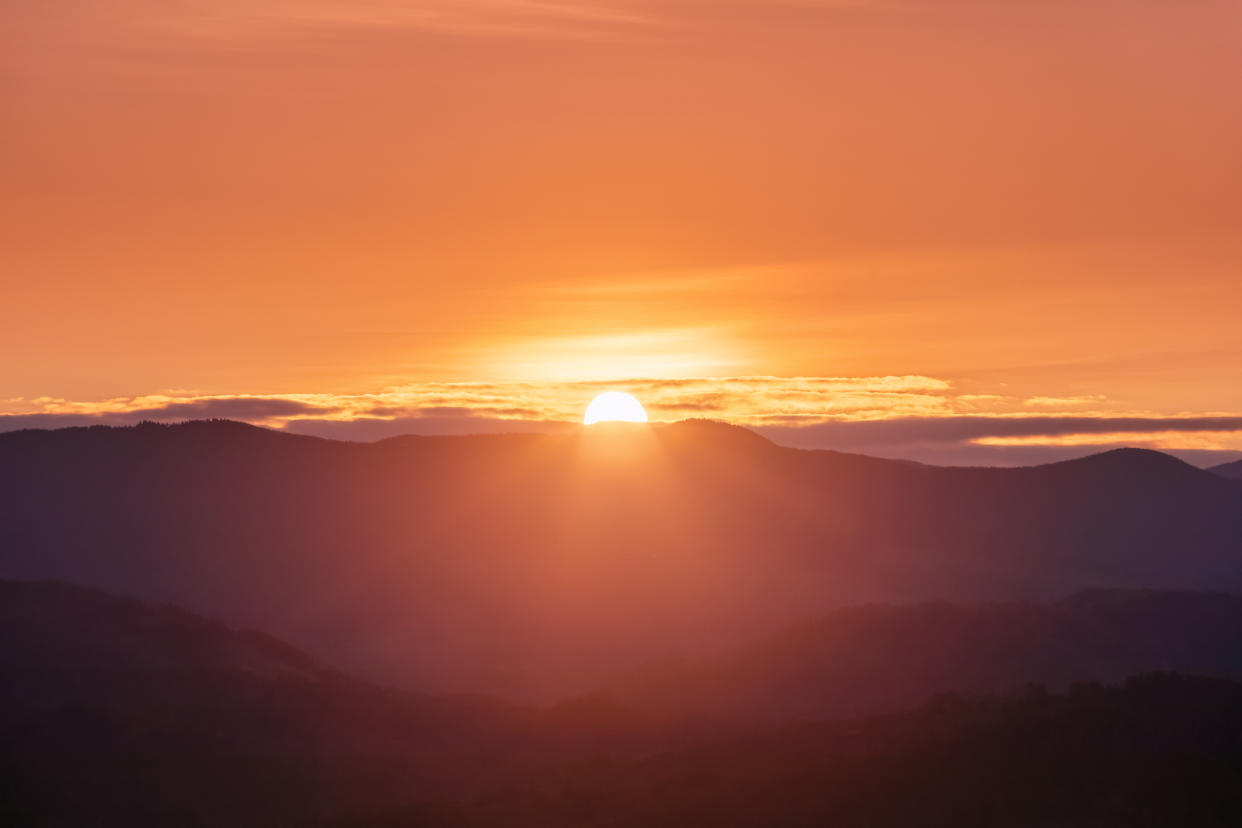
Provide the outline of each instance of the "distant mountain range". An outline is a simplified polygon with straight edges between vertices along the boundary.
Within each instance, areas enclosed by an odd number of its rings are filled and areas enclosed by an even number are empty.
[[[545,701],[600,687],[644,663],[723,650],[835,608],[875,601],[1044,601],[1093,587],[1242,591],[1242,484],[1151,451],[1121,450],[1060,464],[1022,469],[939,468],[830,452],[783,449],[743,429],[703,422],[592,429],[560,435],[397,438],[373,444],[339,443],[215,420],[182,424],[15,432],[0,435],[0,576],[23,579],[59,579],[180,606],[272,633],[349,671],[372,679],[435,692],[468,691]]]
[[[1220,475],[1232,479],[1242,480],[1242,460],[1232,462],[1223,464],[1212,467],[1208,470]]]

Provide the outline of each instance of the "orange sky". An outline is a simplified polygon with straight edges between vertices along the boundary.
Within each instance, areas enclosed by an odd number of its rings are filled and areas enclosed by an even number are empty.
[[[901,418],[1116,418],[1123,439],[1174,448],[1242,450],[1242,430],[1178,429],[1158,420],[1242,416],[1242,5],[1221,0],[622,0],[581,3],[491,0],[46,0],[0,4],[0,227],[5,301],[0,304],[0,409],[11,426],[139,411],[214,399],[285,400],[287,413],[274,418],[232,402],[238,416],[279,426],[291,419],[453,418],[574,419],[599,380],[645,391],[654,416],[706,415],[758,426]],[[1103,431],[974,435],[969,441],[1092,444]],[[1138,417],[1150,426],[1127,432],[1119,419]],[[893,396],[894,378],[923,378]]]

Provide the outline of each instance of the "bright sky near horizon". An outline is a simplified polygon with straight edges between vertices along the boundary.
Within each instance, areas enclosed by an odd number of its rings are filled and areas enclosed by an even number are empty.
[[[0,239],[5,301],[0,304],[0,428],[214,415],[340,436],[547,427],[580,420],[587,400],[606,387],[635,392],[655,420],[701,415],[762,428],[789,442],[955,461],[1035,457],[1028,448],[1136,445],[1242,454],[1242,5],[1227,0],[749,0],[46,0],[0,3]]]

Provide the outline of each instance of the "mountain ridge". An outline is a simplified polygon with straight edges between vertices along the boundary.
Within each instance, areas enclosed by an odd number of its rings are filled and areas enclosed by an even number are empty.
[[[841,609],[712,656],[648,666],[598,691],[638,710],[673,717],[696,715],[726,719],[819,720],[894,712],[946,693],[966,695],[1013,694],[1034,683],[1059,693],[1077,682],[1115,683],[1137,674],[1162,671],[1242,679],[1242,597],[1220,592],[1094,589],[1046,603],[1017,602],[966,604],[939,601],[908,604],[874,603]]]
[[[543,711],[402,693],[331,672],[287,676],[248,670],[245,659],[218,660],[219,652],[253,646],[242,632],[169,606],[122,598],[69,584],[0,582],[0,823],[27,826],[89,825],[110,828],[150,825],[335,828],[387,826],[639,826],[677,824],[878,826],[996,824],[1013,816],[1015,803],[1042,823],[1071,813],[1089,816],[1092,825],[1226,824],[1237,811],[1237,763],[1242,725],[1242,683],[1164,673],[1139,675],[1118,686],[1079,682],[1065,695],[1039,687],[997,696],[947,695],[886,715],[797,723],[662,720],[598,699],[572,699]],[[112,653],[164,652],[165,660],[80,658],[110,640]],[[1087,602],[1149,602],[1152,594],[1087,595]],[[267,654],[284,661],[296,650],[268,641]],[[40,648],[32,629],[47,633]]]
[[[1208,468],[1208,471],[1230,479],[1242,480],[1242,460],[1230,462]]]
[[[0,432],[0,444],[31,435],[92,435],[129,432],[174,434],[178,432],[194,432],[202,434],[243,434],[253,436],[260,434],[307,443],[358,445],[393,445],[406,441],[429,442],[452,442],[464,439],[505,441],[520,440],[563,439],[565,435],[556,433],[500,432],[425,435],[414,433],[396,435],[373,441],[354,441],[303,434],[222,418],[212,418],[169,422],[143,421],[134,425],[85,425],[54,428],[26,428]],[[1146,458],[1199,471],[1219,473],[1242,465],[1242,460],[1201,469],[1160,450],[1137,447],[1113,448],[1075,458],[1025,466],[939,466],[912,460],[876,457],[859,452],[849,452],[826,448],[804,448],[784,446],[746,427],[704,418],[692,418],[673,422],[634,423],[601,423],[591,427],[582,427],[581,433],[606,431],[611,427],[628,430],[648,429],[693,434],[713,433],[789,451],[865,458],[886,464],[951,469],[981,469],[1000,470],[1062,467],[1085,462],[1100,463]]]
[[[1024,469],[942,468],[841,453],[783,448],[737,426],[697,423],[531,435],[401,438],[367,445],[285,434],[242,424],[197,422],[184,425],[13,432],[0,436],[0,577],[63,580],[181,606],[272,633],[368,679],[439,692],[477,692],[503,685],[525,700],[546,700],[590,689],[620,671],[685,650],[727,646],[835,607],[876,600],[1047,600],[1090,586],[1242,590],[1242,494],[1229,480],[1141,449]]]

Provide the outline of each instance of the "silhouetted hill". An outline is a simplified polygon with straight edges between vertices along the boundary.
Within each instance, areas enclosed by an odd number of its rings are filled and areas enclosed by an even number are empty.
[[[256,631],[238,631],[167,605],[153,605],[64,584],[0,582],[0,824],[16,826],[93,825],[274,826],[387,803],[460,795],[500,774],[513,778],[506,764],[541,766],[540,756],[575,753],[579,730],[596,736],[600,719],[523,710],[484,700],[429,697],[380,688],[323,667],[299,650]]]
[[[321,828],[414,828],[429,825],[522,828],[636,828],[648,826],[722,826],[729,828],[840,826],[844,828],[989,828],[993,826],[1089,826],[1095,828],[1178,826],[1221,828],[1242,823],[1242,686],[1232,682],[1165,674],[1135,677],[1120,687],[1076,684],[1067,695],[1050,695],[1036,687],[1019,698],[965,700],[949,696],[911,713],[870,719],[722,733],[691,745],[654,754],[613,754],[575,765],[561,783],[546,790],[511,789],[449,808],[372,809],[370,813],[321,823]]]
[[[1242,480],[1242,460],[1230,462],[1212,467],[1207,470],[1224,477]]]
[[[238,631],[169,606],[147,604],[61,584],[0,583],[0,824],[33,828],[89,825],[101,828],[147,825],[336,828],[712,825],[972,826],[976,825],[1227,826],[1242,818],[1242,685],[1166,674],[1141,676],[1118,688],[1077,682],[1064,697],[1033,686],[1018,696],[942,697],[908,713],[796,725],[740,727],[717,721],[707,728],[645,719],[603,699],[579,699],[543,712],[457,699],[436,699],[377,688],[324,668],[293,648],[257,633]],[[1108,610],[1127,618],[1151,601],[1200,602],[1205,617],[1224,614],[1216,596],[1141,596],[1097,592],[1063,602],[1072,609]]]
[[[519,789],[534,794],[559,784],[568,768],[612,754],[643,755],[694,740],[695,729],[653,724],[607,700],[578,699],[542,711],[474,698],[437,698],[378,687],[323,667],[298,649],[258,632],[233,629],[169,605],[150,604],[61,583],[0,581],[0,826],[37,826],[284,826],[339,814],[429,800],[432,814],[452,813],[456,802]]]
[[[5,680],[0,686],[0,715],[55,709],[66,705],[87,704],[141,710],[146,714],[171,705],[196,704],[206,700],[260,700],[255,688],[280,688],[311,706],[320,701],[336,705],[335,713],[354,713],[347,699],[374,711],[388,706],[408,714],[406,724],[419,724],[419,739],[427,739],[435,730],[452,729],[463,721],[486,718],[511,709],[507,705],[478,698],[432,697],[373,685],[322,665],[301,650],[259,631],[232,628],[171,605],[145,602],[59,582],[20,582],[0,580],[0,662]],[[289,716],[287,735],[301,742],[326,726],[349,731],[351,740],[368,729],[353,721],[339,726],[338,716],[307,708]],[[398,735],[387,726],[367,733],[385,743]],[[254,735],[239,731],[228,739]],[[271,733],[261,736],[270,745]]]
[[[969,606],[940,603],[865,606],[840,610],[714,657],[669,665],[650,665],[604,691],[627,704],[664,715],[818,720],[898,710],[914,706],[940,693],[1009,694],[1033,682],[1062,690],[1079,681],[1116,682],[1140,673],[1162,670],[1242,679],[1242,598],[1217,593],[1090,591],[1051,604],[1004,604]]]
[[[128,676],[144,674],[246,674],[254,677],[320,682],[336,680],[340,677],[320,667],[307,655],[258,632],[237,631],[169,605],[155,605],[111,596],[94,590],[51,582],[30,584],[0,580],[0,649],[7,664],[13,667],[3,688],[6,702],[18,701],[14,693],[48,704],[59,703],[55,693],[102,692],[104,686],[95,680],[102,675]],[[71,672],[50,677],[47,688],[22,688],[41,672],[41,664],[71,665]]]
[[[1023,469],[957,469],[778,447],[746,430],[712,423],[599,427],[555,435],[396,438],[375,444],[341,443],[218,421],[0,434],[0,576],[61,579],[182,606],[272,633],[365,677],[436,691],[476,690],[545,700],[583,691],[646,661],[720,648],[836,607],[872,601],[949,600],[1046,600],[1088,587],[1242,590],[1242,492],[1235,483],[1154,452],[1124,450],[1066,463]]]

